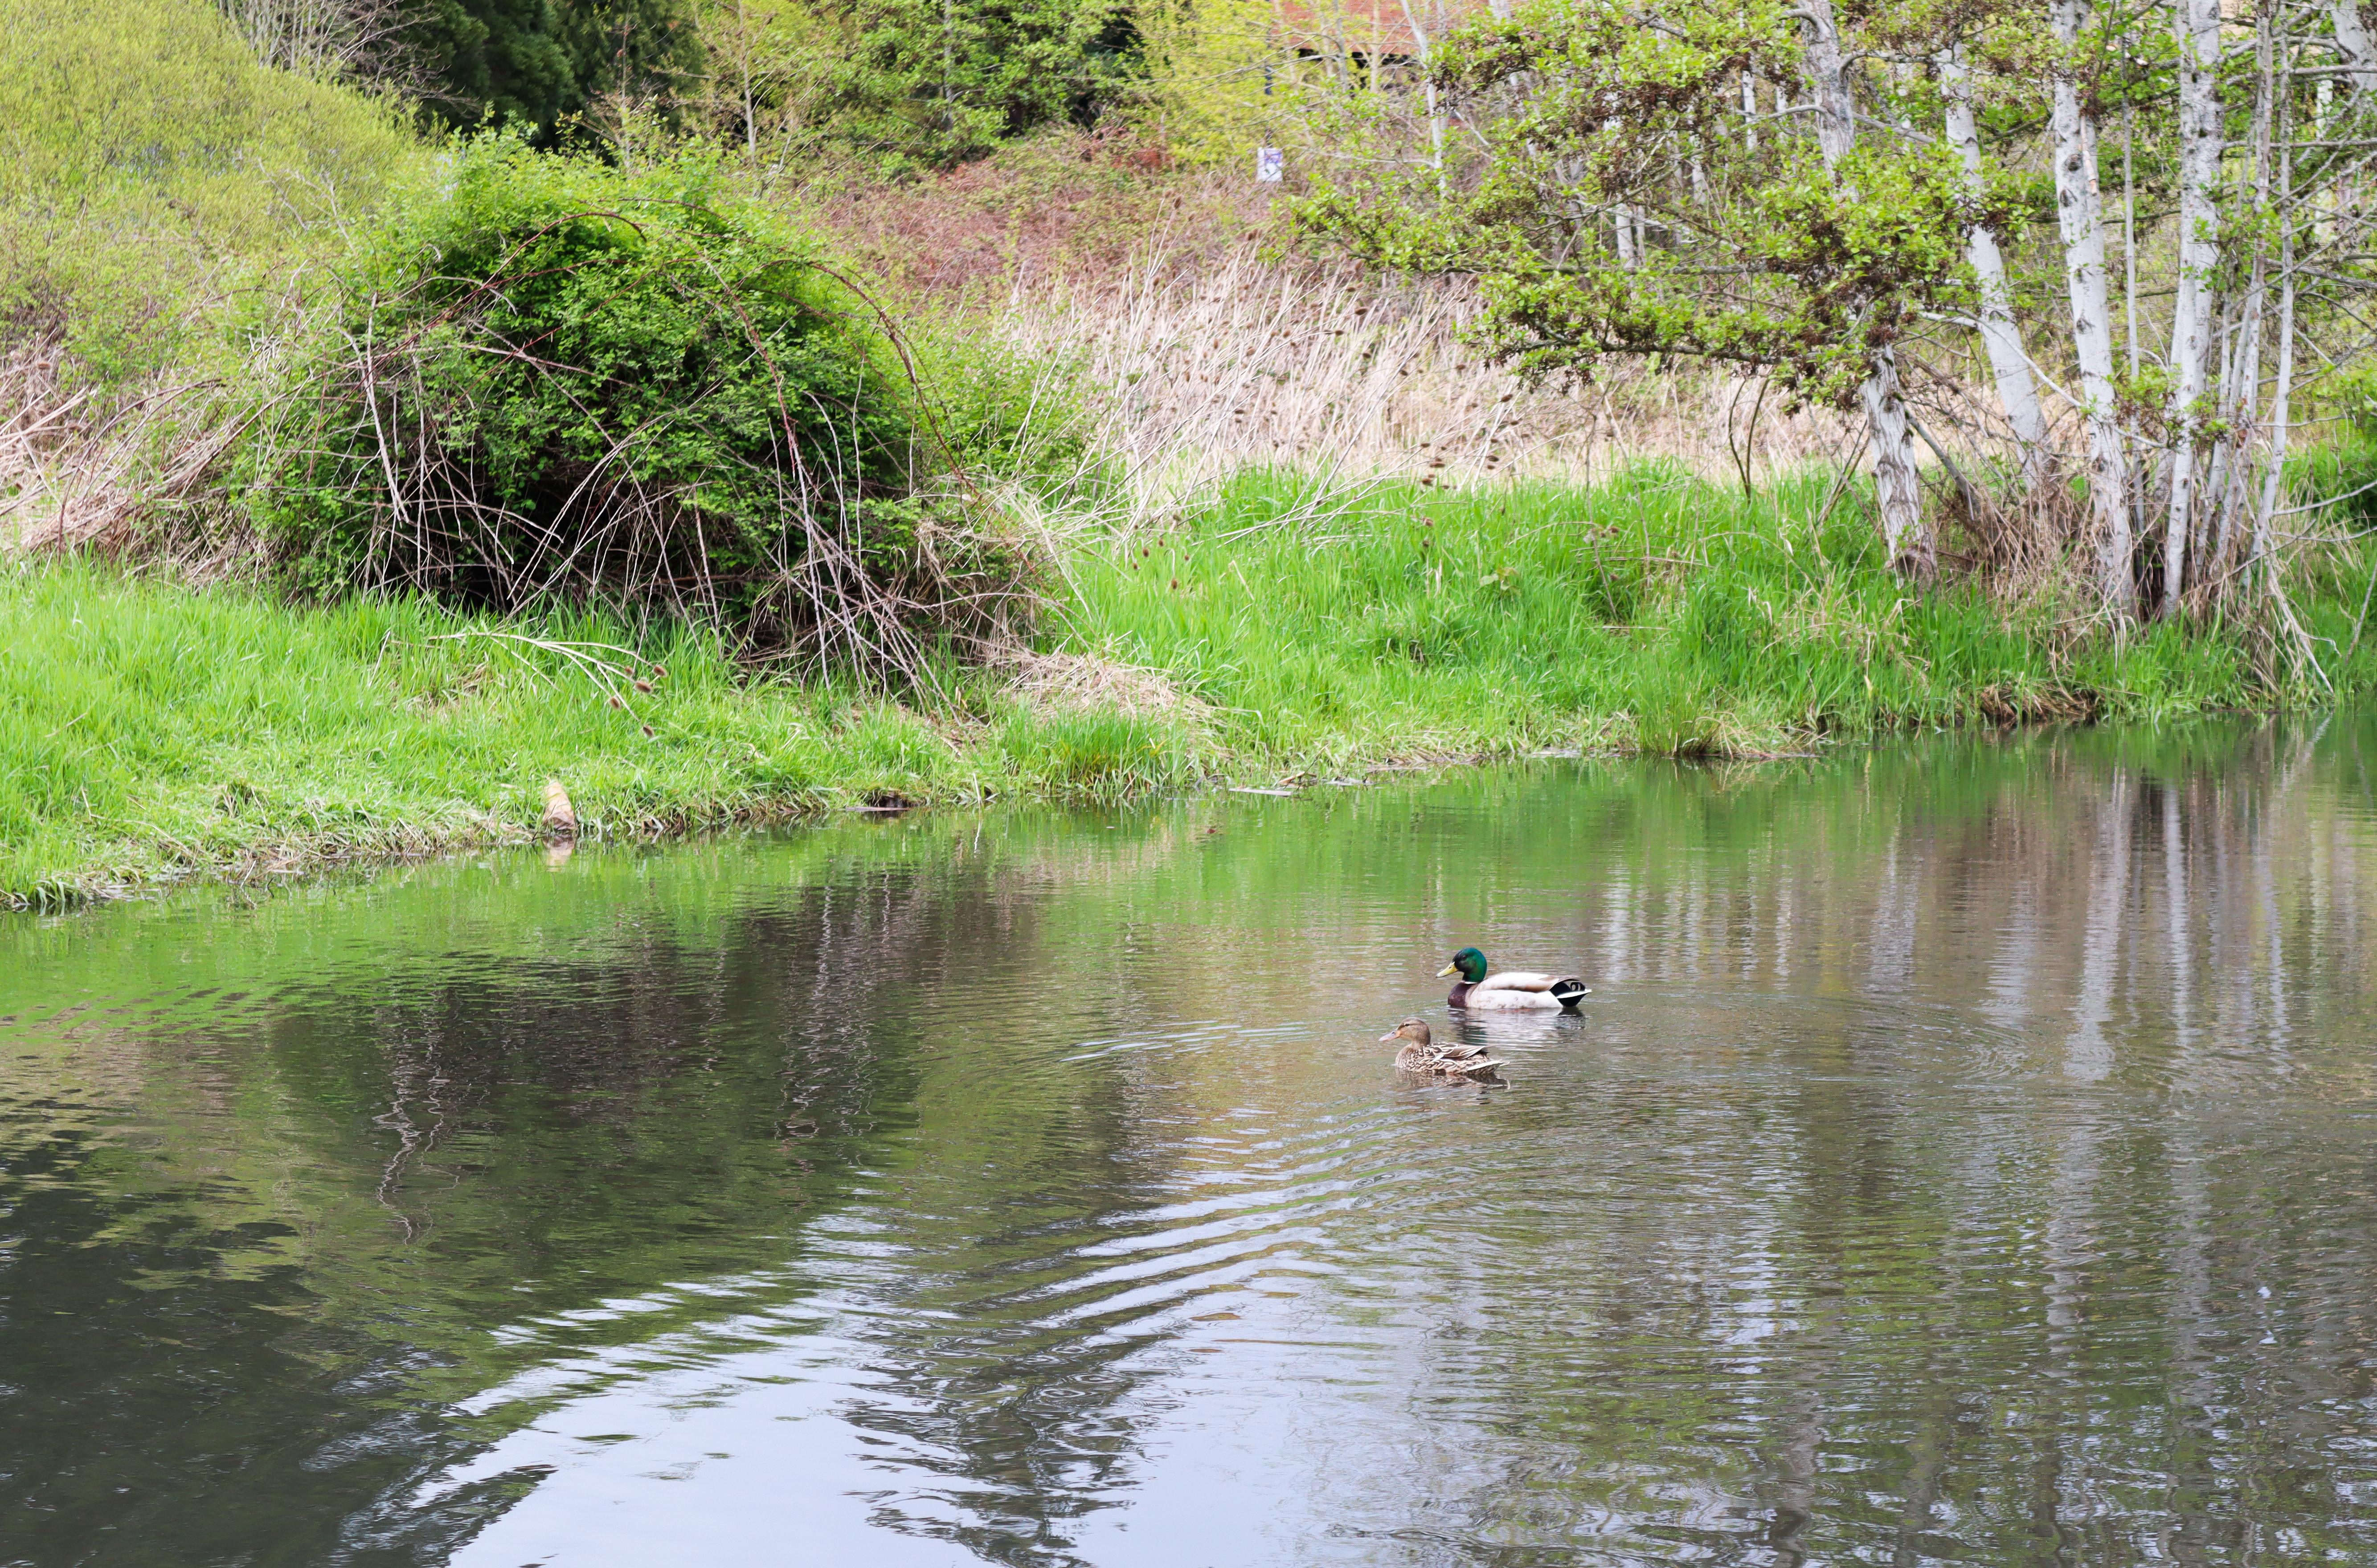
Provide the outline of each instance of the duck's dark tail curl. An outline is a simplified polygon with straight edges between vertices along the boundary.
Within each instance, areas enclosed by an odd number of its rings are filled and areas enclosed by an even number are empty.
[[[1549,989],[1551,994],[1565,1010],[1574,1011],[1582,998],[1591,993],[1591,988],[1584,986],[1581,980],[1571,977],[1556,980]]]

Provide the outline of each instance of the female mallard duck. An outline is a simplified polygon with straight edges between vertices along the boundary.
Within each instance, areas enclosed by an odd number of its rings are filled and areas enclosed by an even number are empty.
[[[1461,949],[1439,973],[1439,978],[1457,974],[1461,977],[1448,994],[1448,1005],[1473,1010],[1575,1010],[1578,1001],[1591,991],[1577,979],[1524,971],[1508,971],[1488,976],[1488,962],[1480,950],[1473,946]]]
[[[1485,1055],[1483,1048],[1451,1042],[1436,1043],[1426,1022],[1416,1016],[1405,1020],[1392,1033],[1380,1037],[1381,1042],[1404,1041],[1394,1061],[1398,1071],[1467,1078],[1485,1075],[1506,1063]]]

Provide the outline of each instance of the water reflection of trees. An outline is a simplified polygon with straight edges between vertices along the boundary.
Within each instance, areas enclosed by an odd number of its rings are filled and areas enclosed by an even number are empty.
[[[1462,1539],[1530,1539],[1635,1555],[1770,1562],[1837,1555],[2104,1561],[2369,1552],[2366,1491],[2377,1479],[2369,1326],[2377,1241],[2366,1136],[2368,824],[2354,740],[2259,731],[2232,751],[2073,736],[2024,746],[2024,773],[1933,777],[1763,823],[1758,800],[1711,802],[1705,830],[1581,894],[1575,919],[1621,986],[1714,989],[1747,977],[1780,996],[1854,999],[1741,1031],[1748,1054],[1787,1050],[1787,1072],[1724,1072],[1693,1098],[1738,1131],[1733,1158],[1694,1148],[1691,1192],[1646,1163],[1675,1146],[1674,1133],[1626,1151],[1656,1222],[1585,1225],[1596,1291],[1556,1314],[1537,1306],[1519,1273],[1552,1239],[1511,1237],[1511,1272],[1493,1303],[1515,1338],[1595,1346],[1552,1371],[1535,1356],[1445,1372],[1489,1381],[1507,1408],[1533,1412],[1532,1458],[1465,1499]],[[1638,1358],[1646,1325],[1670,1356],[1698,1346],[1697,1366]],[[1750,1357],[1722,1354],[1728,1334],[1768,1324]],[[1958,1027],[1965,1017],[1993,1021],[2001,1040]]]
[[[1026,975],[1048,883],[1006,852],[953,853],[940,837],[774,857],[791,886],[746,897],[722,921],[621,877],[472,896],[454,945],[376,972],[288,975],[268,1005],[172,1008],[155,1028],[80,1034],[77,1060],[115,1069],[87,1146],[37,1138],[17,1164],[59,1200],[16,1213],[39,1238],[3,1265],[13,1301],[141,1301],[217,1326],[199,1340],[117,1309],[106,1334],[9,1334],[58,1417],[10,1428],[30,1458],[6,1465],[58,1543],[90,1541],[111,1524],[197,1561],[245,1539],[311,1562],[352,1550],[434,1562],[529,1486],[523,1478],[429,1488],[473,1452],[605,1374],[587,1372],[465,1420],[455,1408],[544,1364],[600,1367],[603,1353],[660,1344],[711,1356],[749,1348],[719,1323],[854,1283],[806,1261],[805,1225],[854,1203],[870,1204],[906,1265],[864,1285],[881,1398],[846,1412],[923,1484],[881,1509],[885,1525],[947,1538],[999,1561],[1063,1561],[1062,1520],[1113,1487],[1131,1450],[1131,1424],[1112,1408],[1137,1383],[1127,1321],[1050,1327],[1039,1302],[1084,1265],[1041,1251],[1042,1233],[1145,1198],[1165,1157],[1125,1145],[1147,1094],[1124,1063],[1053,1074],[1021,1059],[1000,1009],[1061,1019],[1068,1004],[999,980]],[[163,1179],[109,1156],[108,1123],[131,1119],[176,1172]],[[94,1421],[85,1407],[119,1383],[140,1389],[145,1426]],[[488,921],[550,922],[566,940],[488,944]],[[199,1346],[192,1375],[156,1371],[160,1342]],[[217,1281],[228,1258],[278,1248],[228,1294]],[[11,1090],[51,1087],[42,1068]],[[137,1479],[137,1506],[113,1486]]]
[[[327,964],[280,927],[252,932],[279,989],[270,1003],[111,1027],[109,1094],[167,1123],[158,1162],[43,1146],[45,1250],[6,1265],[17,1301],[133,1302],[71,1347],[8,1330],[37,1363],[77,1369],[19,1430],[89,1494],[53,1484],[56,1540],[90,1533],[137,1467],[156,1538],[190,1544],[204,1519],[433,1562],[527,1484],[481,1484],[424,1512],[415,1489],[545,1405],[452,1412],[477,1392],[596,1348],[735,1348],[719,1324],[763,1304],[841,1294],[880,1391],[842,1411],[893,1471],[883,1526],[949,1540],[990,1562],[1073,1561],[1083,1517],[1124,1495],[1166,1394],[1160,1354],[1205,1265],[1165,1231],[1188,1170],[1324,1232],[1346,1312],[1426,1332],[1395,1368],[1443,1467],[1344,1488],[1348,1526],[1378,1526],[1415,1562],[1501,1543],[1708,1561],[1873,1555],[2187,1559],[2373,1546],[2337,1499],[2377,1480],[2369,1380],[2377,1218],[2353,1105],[2371,1091],[2365,1033],[2370,882],[2358,733],[2208,732],[2154,743],[2114,735],[1881,749],[1852,771],[1582,770],[1241,810],[1208,802],[1107,833],[1100,824],[1011,818],[990,834],[929,817],[853,836],[586,870],[533,888],[424,878],[355,923],[420,929],[402,963]],[[1314,1222],[1279,1174],[1302,1157],[1211,1139],[1233,1113],[1262,1111],[1270,1127],[1348,1091],[1334,1014],[1280,1046],[1085,1052],[1182,1019],[1257,1025],[1336,1010],[1381,1026],[1429,993],[1441,952],[1482,933],[1582,957],[1604,986],[1591,1073],[1563,1079],[1561,1036],[1540,1049],[1496,1147],[1445,1146],[1471,1183],[1453,1224],[1416,1222],[1392,1186]],[[856,1278],[804,1228],[862,1208],[890,1263]],[[1143,1242],[1157,1272],[1116,1282],[1097,1245]],[[71,1418],[109,1398],[156,1435]]]

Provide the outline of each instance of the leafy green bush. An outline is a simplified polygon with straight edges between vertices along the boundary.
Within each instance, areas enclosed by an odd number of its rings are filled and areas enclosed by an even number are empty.
[[[408,588],[503,611],[558,599],[683,615],[729,629],[748,650],[921,671],[926,643],[938,634],[987,636],[1024,607],[1025,553],[990,530],[954,463],[1009,445],[1022,413],[995,397],[940,420],[890,318],[839,270],[818,242],[734,192],[709,159],[688,154],[634,173],[498,136],[465,147],[445,195],[400,208],[376,233],[347,277],[344,302],[298,367],[304,393],[257,446],[252,495],[278,562],[294,585],[317,592]],[[988,385],[1015,385],[996,364]]]
[[[1085,381],[1079,364],[1054,363],[1032,357],[983,332],[980,320],[959,315],[926,315],[904,330],[908,362],[926,395],[926,424],[931,437],[950,462],[967,472],[1019,481],[1044,496],[1097,482],[1110,477],[1096,469],[1086,435],[1088,422],[1081,396]]]
[[[1109,0],[750,0],[746,5],[715,8],[704,30],[712,56],[712,77],[723,86],[721,128],[738,139],[747,135],[823,142],[861,152],[879,173],[900,173],[983,156],[1004,139],[1067,120],[1085,127],[1144,79],[1139,38],[1129,6]],[[748,99],[732,90],[747,83]]]

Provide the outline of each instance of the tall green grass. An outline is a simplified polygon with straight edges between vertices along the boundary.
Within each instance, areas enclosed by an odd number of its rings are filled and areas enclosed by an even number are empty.
[[[1302,766],[1404,752],[1518,753],[1548,746],[1618,745],[1664,752],[1794,750],[1814,733],[2089,711],[2135,720],[2272,700],[2267,651],[2249,628],[2159,625],[2118,636],[2089,628],[2080,609],[2046,600],[2009,604],[1966,584],[1917,592],[1890,574],[1861,497],[1834,494],[1823,476],[1798,477],[1755,497],[1649,467],[1596,490],[1520,484],[1452,494],[1397,482],[1320,505],[1308,477],[1248,474],[1177,526],[1086,553],[1072,564],[1069,636],[1080,647],[1168,672],[1186,692],[1212,706],[1215,740],[1226,749]],[[2377,671],[2366,645],[2345,654],[2368,564],[2357,555],[2323,558],[2298,590],[2331,682],[2364,690]]]
[[[1753,498],[1650,469],[1592,492],[1522,486],[1448,495],[1408,484],[1319,496],[1308,479],[1252,474],[1168,529],[1076,542],[1047,643],[1162,674],[1188,704],[1028,700],[994,671],[945,670],[940,686],[904,704],[842,686],[799,686],[735,669],[712,639],[667,626],[638,634],[592,614],[496,624],[401,600],[303,608],[229,588],[198,591],[83,564],[18,562],[0,575],[0,900],[51,904],[197,871],[291,871],[328,858],[529,839],[537,830],[546,779],[560,779],[591,833],[643,833],[832,809],[1021,795],[1098,799],[1420,756],[1511,755],[1564,747],[1741,754],[1804,750],[1822,733],[2078,711],[2144,720],[2303,695],[2266,679],[2267,647],[2250,628],[2166,625],[2112,637],[2048,601],[2007,607],[1965,586],[1914,592],[1885,570],[1868,519],[1813,479]],[[2377,683],[2377,653],[2351,637],[2373,557],[2343,550],[2310,559],[2294,589],[2330,681],[2347,696]],[[591,676],[551,642],[612,645],[621,673]]]
[[[590,833],[629,834],[758,819],[870,802],[971,800],[1006,792],[1108,797],[1183,781],[1187,754],[1156,727],[1112,714],[1034,712],[978,681],[937,719],[857,691],[746,679],[712,640],[665,627],[640,637],[593,615],[499,624],[455,616],[420,600],[362,600],[307,610],[235,589],[193,590],[81,564],[20,564],[0,572],[0,902],[49,904],[203,870],[292,870],[340,856],[391,854],[471,842],[522,841],[538,830],[545,780],[561,779]],[[650,692],[519,638],[629,646]]]

